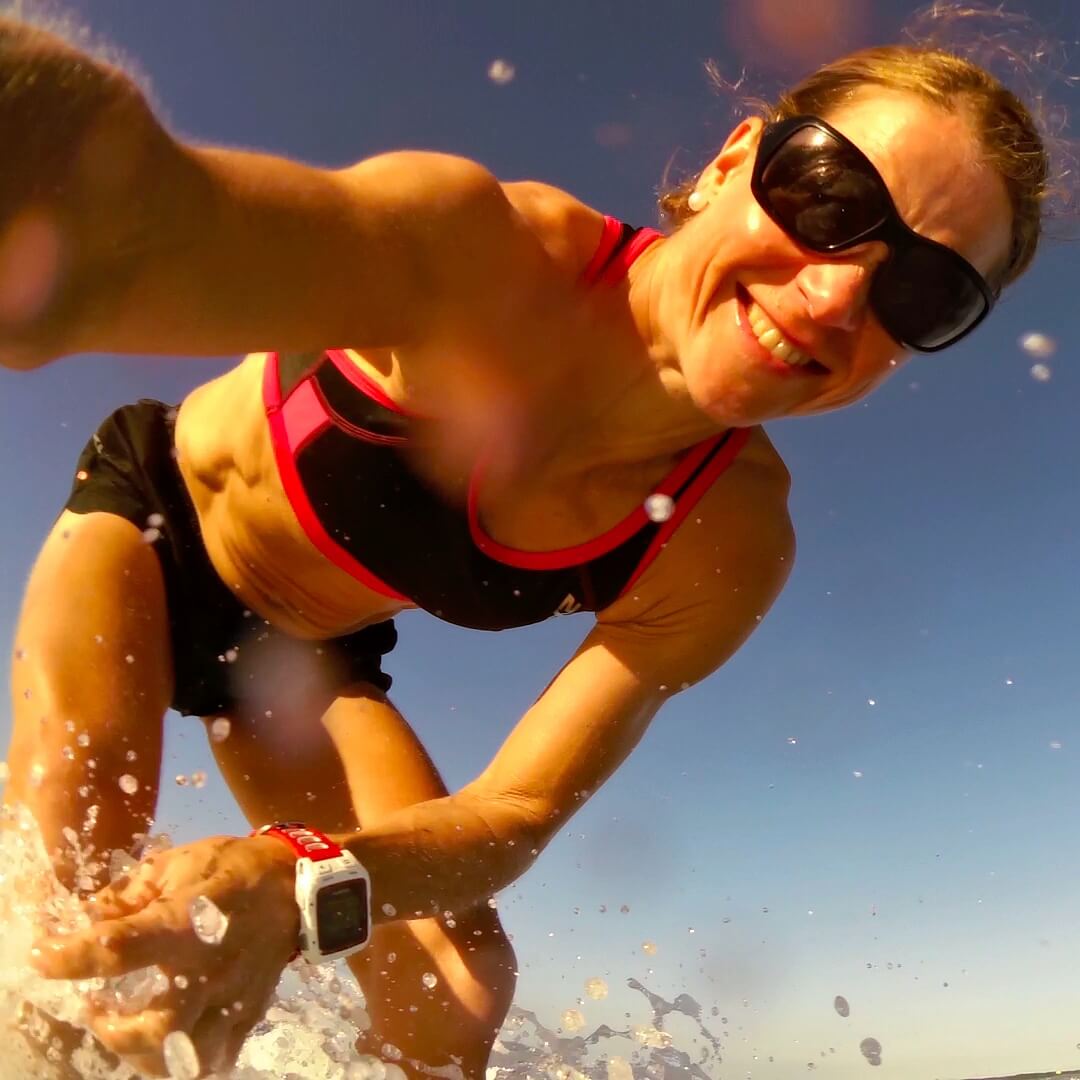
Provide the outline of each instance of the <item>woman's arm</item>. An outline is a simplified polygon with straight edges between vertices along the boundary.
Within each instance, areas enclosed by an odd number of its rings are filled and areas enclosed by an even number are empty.
[[[401,916],[429,915],[434,910],[464,910],[517,879],[575,811],[605,782],[637,745],[661,705],[678,691],[706,677],[735,652],[757,626],[783,586],[793,562],[794,540],[786,508],[787,480],[785,471],[740,464],[716,484],[670,541],[667,549],[624,597],[603,612],[580,648],[520,721],[481,776],[453,795],[408,807],[351,836],[338,837],[371,872],[376,920],[385,919],[380,906],[387,902]]]
[[[166,132],[133,82],[119,70],[100,63],[43,31],[0,19],[0,127],[9,161],[0,186],[0,365],[31,368],[68,353],[91,351],[219,355],[271,349],[301,351],[332,346],[395,345],[420,339],[471,290],[471,280],[492,259],[510,260],[527,248],[527,234],[492,174],[466,159],[427,152],[388,153],[342,169],[318,168],[268,154],[184,144]]]
[[[521,875],[556,832],[634,749],[660,705],[678,689],[706,677],[748,638],[782,586],[792,562],[793,542],[781,484],[762,482],[761,469],[741,463],[718,482],[629,594],[603,612],[585,642],[514,729],[483,774],[456,794],[423,802],[384,816],[357,833],[338,837],[370,871],[376,922],[470,909]],[[103,1012],[94,1019],[95,1034],[116,1053],[160,1055],[160,1043],[169,1030],[189,1030],[207,1006],[241,997],[254,1006],[236,1020],[241,1035],[254,1024],[295,943],[299,922],[293,896],[294,856],[281,842],[262,836],[249,838],[213,838],[176,848],[141,863],[131,879],[104,890],[95,903],[98,921],[90,929],[39,939],[32,963],[47,978],[78,978],[118,974],[157,962],[184,972],[193,988],[200,972],[214,974],[206,987],[183,992],[172,987],[150,1010],[129,1019]],[[192,931],[187,906],[195,896],[208,896],[230,917],[229,931],[221,945],[208,947]],[[328,728],[342,755],[379,752],[374,746],[358,747],[345,710]],[[199,1036],[199,1054],[213,1061],[215,1040]]]

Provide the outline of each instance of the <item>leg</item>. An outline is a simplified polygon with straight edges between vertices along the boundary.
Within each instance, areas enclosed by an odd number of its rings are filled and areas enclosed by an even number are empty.
[[[164,588],[156,555],[133,524],[109,513],[76,514],[65,511],[50,534],[31,573],[16,634],[12,674],[13,730],[8,756],[10,779],[3,798],[8,805],[24,804],[34,815],[61,884],[85,893],[107,882],[109,857],[114,848],[134,852],[136,833],[145,833],[154,814],[159,778],[164,713],[171,695],[171,668]],[[82,1035],[66,1025],[52,1024],[49,1036],[61,1039],[66,1060]],[[80,867],[63,832],[69,828],[79,835],[82,848],[93,846]],[[118,779],[128,773],[139,785],[131,794],[120,788]]]
[[[346,831],[410,804],[447,794],[444,784],[406,721],[378,690],[362,684],[335,698],[330,706],[313,702],[305,717],[273,711],[273,731],[262,717],[232,716],[230,738],[213,746],[217,760],[241,807],[253,826],[275,819],[301,819],[329,831]],[[363,990],[373,1026],[356,1044],[361,1052],[378,1055],[385,1042],[397,1047],[405,1057],[432,1066],[459,1064],[466,1077],[482,1077],[495,1035],[512,1001],[516,975],[515,956],[494,910],[484,904],[468,912],[455,912],[452,928],[442,919],[400,921],[377,928],[367,949],[348,960]],[[439,980],[433,990],[425,989],[421,976],[429,971]],[[304,731],[302,749],[286,732]],[[288,754],[275,741],[289,737]],[[325,708],[322,726],[310,721]],[[378,882],[374,883],[374,903],[378,904]]]

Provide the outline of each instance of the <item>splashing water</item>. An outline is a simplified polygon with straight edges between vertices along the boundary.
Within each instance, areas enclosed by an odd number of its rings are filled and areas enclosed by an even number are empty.
[[[1032,357],[1046,358],[1054,354],[1056,350],[1056,341],[1050,336],[1040,332],[1030,332],[1021,336],[1020,341],[1021,348]]]
[[[5,935],[0,935],[0,1053],[4,1080],[51,1080],[49,1068],[39,1057],[31,1057],[18,1030],[35,1034],[40,1044],[50,1039],[43,1013],[81,1029],[79,1018],[87,994],[111,1000],[126,1012],[137,1011],[167,987],[169,974],[154,966],[119,978],[70,982],[42,979],[28,966],[29,951],[38,923],[72,931],[90,924],[78,901],[52,876],[45,848],[31,815],[22,808],[0,810],[0,899],[6,911]],[[702,1007],[686,993],[669,1002],[632,978],[625,985],[645,998],[650,1012],[616,1030],[602,1023],[586,1035],[587,1020],[581,1009],[567,1009],[561,1016],[561,1030],[547,1027],[532,1011],[512,1006],[495,1044],[485,1080],[534,1080],[551,1076],[591,1080],[636,1080],[671,1075],[707,1080],[720,1077],[720,1041],[701,1023]],[[315,1080],[405,1080],[404,1066],[419,1074],[463,1080],[457,1066],[432,1067],[411,1060],[396,1047],[383,1046],[381,1058],[356,1052],[356,1038],[371,1027],[362,993],[343,965],[314,967],[299,959],[287,968],[263,1016],[248,1036],[236,1067],[228,1074],[210,1074],[217,1080],[279,1080],[284,1076]],[[68,1060],[74,1074],[87,1080],[139,1080],[133,1069],[107,1060],[88,1036]],[[181,1080],[200,1075],[196,1050],[183,1032],[172,1032],[164,1049],[169,1076]],[[205,896],[193,904],[193,923],[219,934],[224,916]],[[684,1050],[665,1025],[669,1014],[682,1014],[697,1026],[692,1046]],[[608,997],[608,984],[598,976],[587,981],[584,992],[596,1002]],[[101,857],[115,872],[129,870],[132,859],[123,853],[102,853]],[[881,1053],[867,1042],[863,1054],[870,1062]],[[169,843],[163,835],[147,839],[150,848]]]
[[[196,1080],[200,1071],[200,1064],[197,1052],[189,1036],[181,1031],[172,1031],[164,1038],[163,1049],[164,1063],[169,1076],[175,1080]]]
[[[219,717],[214,719],[210,726],[210,735],[212,740],[217,743],[227,740],[231,731],[231,723],[226,717]]]
[[[490,80],[498,85],[506,85],[514,79],[516,72],[515,68],[513,64],[503,59],[496,59],[489,65],[488,72],[488,76]]]
[[[207,944],[218,945],[223,940],[229,924],[229,919],[208,897],[198,896],[189,904],[189,914],[192,926],[200,940]]]
[[[671,496],[661,493],[649,494],[644,501],[644,509],[649,519],[654,522],[664,522],[672,517],[675,507],[674,501]]]

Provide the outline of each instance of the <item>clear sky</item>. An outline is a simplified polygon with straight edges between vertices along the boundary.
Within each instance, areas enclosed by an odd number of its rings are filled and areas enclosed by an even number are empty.
[[[980,332],[946,355],[914,359],[869,401],[839,414],[772,425],[768,431],[791,467],[799,556],[789,586],[755,637],[718,675],[669,703],[627,765],[580,813],[501,903],[522,964],[518,1001],[555,1025],[593,975],[608,980],[611,997],[582,1006],[588,1022],[646,1018],[624,981],[633,975],[669,998],[684,990],[718,1013],[712,1029],[726,1031],[725,1076],[791,1076],[815,1060],[819,1076],[864,1075],[859,1040],[872,1035],[885,1048],[881,1076],[982,1076],[1080,1066],[1076,845],[1080,620],[1075,571],[1080,504],[1076,493],[1080,248],[1053,243]],[[772,29],[752,22],[772,9],[764,0],[505,3],[344,2],[83,0],[70,9],[140,62],[173,129],[195,140],[256,147],[336,166],[391,148],[424,147],[474,156],[503,178],[541,178],[627,221],[655,225],[654,190],[672,153],[686,169],[703,162],[727,130],[727,105],[709,90],[702,63],[713,56],[732,78],[750,58],[765,90],[776,85],[772,65],[800,75],[808,57],[895,37],[915,3],[822,1],[812,25],[792,6]],[[0,543],[0,633],[9,643],[23,584],[39,543],[65,498],[77,451],[108,410],[143,396],[173,401],[229,365],[204,359],[78,356],[29,375],[0,372]],[[589,627],[585,615],[499,635],[466,632],[412,612],[399,619],[401,643],[389,660],[397,701],[454,787],[473,777]],[[201,725],[170,716],[167,774],[210,771],[204,790],[166,786],[160,824],[180,840],[245,827],[213,769]],[[1076,0],[1031,1],[1022,8],[1069,39],[1080,37]],[[1058,345],[1042,381],[1018,341],[1028,330],[1047,333]],[[489,64],[500,57],[515,68],[510,82],[489,79]],[[832,1008],[836,994],[852,1004],[847,1020]]]

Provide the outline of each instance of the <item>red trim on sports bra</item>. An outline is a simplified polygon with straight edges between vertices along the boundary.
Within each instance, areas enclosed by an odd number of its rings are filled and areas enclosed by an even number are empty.
[[[308,538],[319,551],[334,564],[380,595],[409,603],[410,599],[392,588],[373,574],[333,540],[321,524],[307,496],[296,465],[295,456],[300,447],[292,445],[283,405],[278,374],[278,353],[269,353],[264,367],[263,391],[274,454],[282,483],[292,509]],[[291,401],[306,379],[288,396]]]
[[[726,444],[677,501],[674,512],[660,529],[619,595],[624,596],[660,552],[671,536],[711,485],[733,462],[749,439],[751,429],[734,429]]]
[[[311,439],[315,437],[333,423],[320,396],[315,388],[311,379],[305,377],[293,390],[286,400],[279,406],[288,443],[293,454],[298,454]]]
[[[597,284],[611,285],[625,277],[630,266],[649,245],[662,238],[663,234],[654,229],[648,228],[642,228],[617,254],[599,277]]]
[[[544,551],[525,551],[504,545],[488,536],[480,522],[478,510],[480,482],[487,470],[491,454],[477,463],[470,480],[467,503],[467,513],[471,536],[476,547],[490,557],[511,566],[523,569],[544,570],[560,569],[584,563],[608,553],[649,523],[643,502],[609,530],[597,537],[574,546]],[[723,433],[690,448],[651,493],[673,495],[723,437]]]
[[[338,370],[355,386],[369,398],[388,409],[402,416],[419,418],[419,414],[408,412],[386,394],[381,387],[362,371],[359,367],[348,355],[346,350],[332,349],[326,351],[327,356]]]
[[[599,272],[615,247],[622,232],[623,223],[609,215],[605,215],[603,221],[603,229],[599,243],[596,250],[581,276],[583,283],[589,285],[595,284]]]

